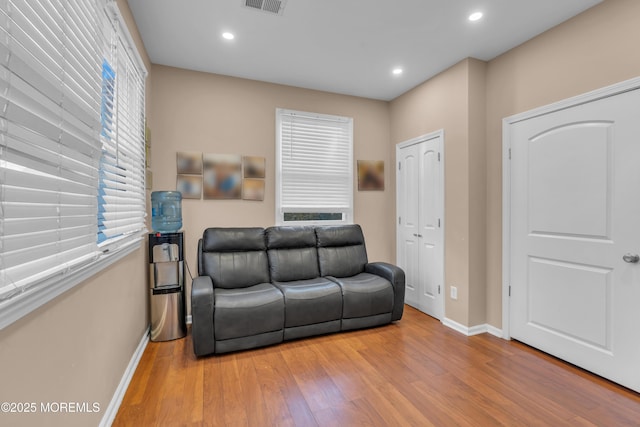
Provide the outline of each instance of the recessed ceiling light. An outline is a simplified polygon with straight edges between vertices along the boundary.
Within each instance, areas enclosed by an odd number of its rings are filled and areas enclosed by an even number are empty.
[[[483,14],[482,12],[475,12],[468,16],[469,21],[477,21],[482,18]]]
[[[394,68],[392,71],[393,74],[395,75],[399,75],[403,73],[403,69],[398,67],[399,68]]]
[[[233,40],[235,37],[233,33],[228,32],[224,32],[222,35],[223,38],[227,40]]]

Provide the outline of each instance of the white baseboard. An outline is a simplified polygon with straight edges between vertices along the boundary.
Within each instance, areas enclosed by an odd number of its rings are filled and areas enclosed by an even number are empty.
[[[130,361],[112,398],[99,425],[101,427],[108,427],[112,425],[123,399],[127,389],[135,372],[139,362],[149,341],[149,328],[147,328]]]
[[[504,330],[495,327],[491,325],[486,325],[487,327],[487,333],[488,333],[495,336],[499,338],[504,338],[503,331]]]
[[[502,330],[488,324],[484,324],[470,327],[468,327],[445,317],[442,321],[444,325],[461,333],[467,336],[471,336],[486,333],[502,338]]]

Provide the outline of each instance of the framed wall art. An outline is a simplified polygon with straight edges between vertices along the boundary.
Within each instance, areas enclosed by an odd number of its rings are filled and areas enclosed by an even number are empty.
[[[176,156],[177,170],[177,174],[201,175],[203,171],[203,166],[202,153],[198,152],[177,152]]]
[[[358,178],[358,191],[384,191],[384,161],[357,160]]]
[[[246,200],[263,201],[265,193],[265,181],[262,179],[248,178],[243,179],[243,199]]]
[[[200,199],[202,195],[202,184],[203,182],[202,175],[192,175],[178,174],[177,177],[176,187],[177,191],[181,192],[183,199]]]
[[[240,199],[242,195],[242,158],[240,155],[218,154],[203,154],[203,199]]]
[[[243,162],[244,178],[265,178],[266,162],[265,157],[245,156],[243,158]]]

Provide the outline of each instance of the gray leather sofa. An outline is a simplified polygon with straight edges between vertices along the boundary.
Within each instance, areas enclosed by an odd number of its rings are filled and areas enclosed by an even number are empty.
[[[359,225],[340,226],[247,228],[210,228],[205,230],[198,246],[198,276],[193,280],[191,297],[192,315],[192,336],[195,354],[199,356],[247,349],[309,336],[382,325],[401,319],[404,306],[405,278],[403,271],[396,266],[380,262],[368,263],[363,233]]]

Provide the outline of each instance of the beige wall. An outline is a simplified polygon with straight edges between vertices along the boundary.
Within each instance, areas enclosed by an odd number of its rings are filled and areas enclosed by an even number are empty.
[[[0,424],[16,426],[48,425],[53,426],[78,426],[97,425],[103,417],[130,360],[148,325],[147,302],[146,253],[143,247],[131,255],[0,331],[0,402],[76,402],[97,402],[100,406],[100,412],[88,414],[0,414]],[[134,25],[126,0],[118,0],[118,4],[148,68],[150,64]]]
[[[636,54],[640,31],[637,19],[640,14],[640,3],[636,0],[606,0],[599,5],[523,44],[487,63],[470,59],[461,62],[394,100],[390,104],[392,145],[438,129],[445,129],[445,317],[469,327],[486,324],[502,328],[502,118],[640,75],[640,55]],[[458,286],[458,301],[449,299],[449,287]]]
[[[478,105],[484,105],[484,93],[483,88],[485,63],[471,59],[466,59],[407,93],[390,102],[391,130],[391,142],[393,146],[404,141],[444,128],[445,208],[445,317],[467,326],[472,318],[484,317],[484,304],[477,304],[479,308],[473,306],[479,299],[484,301],[484,258],[478,259],[477,247],[483,242],[484,228],[477,225],[484,222],[483,194],[484,190],[484,115]],[[451,285],[458,287],[458,300],[453,300],[448,297]]]
[[[40,402],[97,402],[100,406],[99,413],[81,414],[46,414],[39,411],[35,414],[0,414],[0,424],[18,426],[50,425],[55,426],[80,426],[97,425],[103,417],[129,362],[147,327],[145,275],[145,250],[141,248],[128,257],[38,309],[0,332],[0,376],[2,383],[0,394],[0,402],[35,402],[40,409]]]
[[[176,155],[178,151],[259,156],[266,158],[266,192],[264,201],[183,199],[182,206],[187,262],[193,275],[197,274],[196,254],[198,241],[205,228],[217,226],[272,226],[275,222],[275,108],[281,108],[352,117],[354,133],[354,160],[385,160],[386,190],[379,191],[354,192],[355,222],[360,223],[364,231],[370,260],[390,261],[394,259],[391,243],[395,239],[393,189],[390,185],[390,177],[393,173],[392,148],[389,142],[389,117],[388,102],[377,101],[186,70],[157,65],[153,65],[152,150],[153,190],[176,190]]]
[[[486,226],[486,118],[485,110],[486,98],[485,82],[486,78],[486,63],[478,60],[470,60],[468,81],[469,101],[468,123],[469,129],[468,135],[469,201],[469,282],[468,321],[465,325],[472,326],[484,324],[486,320],[486,254],[485,250],[487,233]]]
[[[488,63],[486,84],[487,96],[486,112],[487,120],[487,323],[501,328],[502,268],[501,258],[502,244],[502,160],[502,118],[634,77],[640,76],[640,55],[637,50],[640,39],[640,0],[606,0],[599,5]]]

